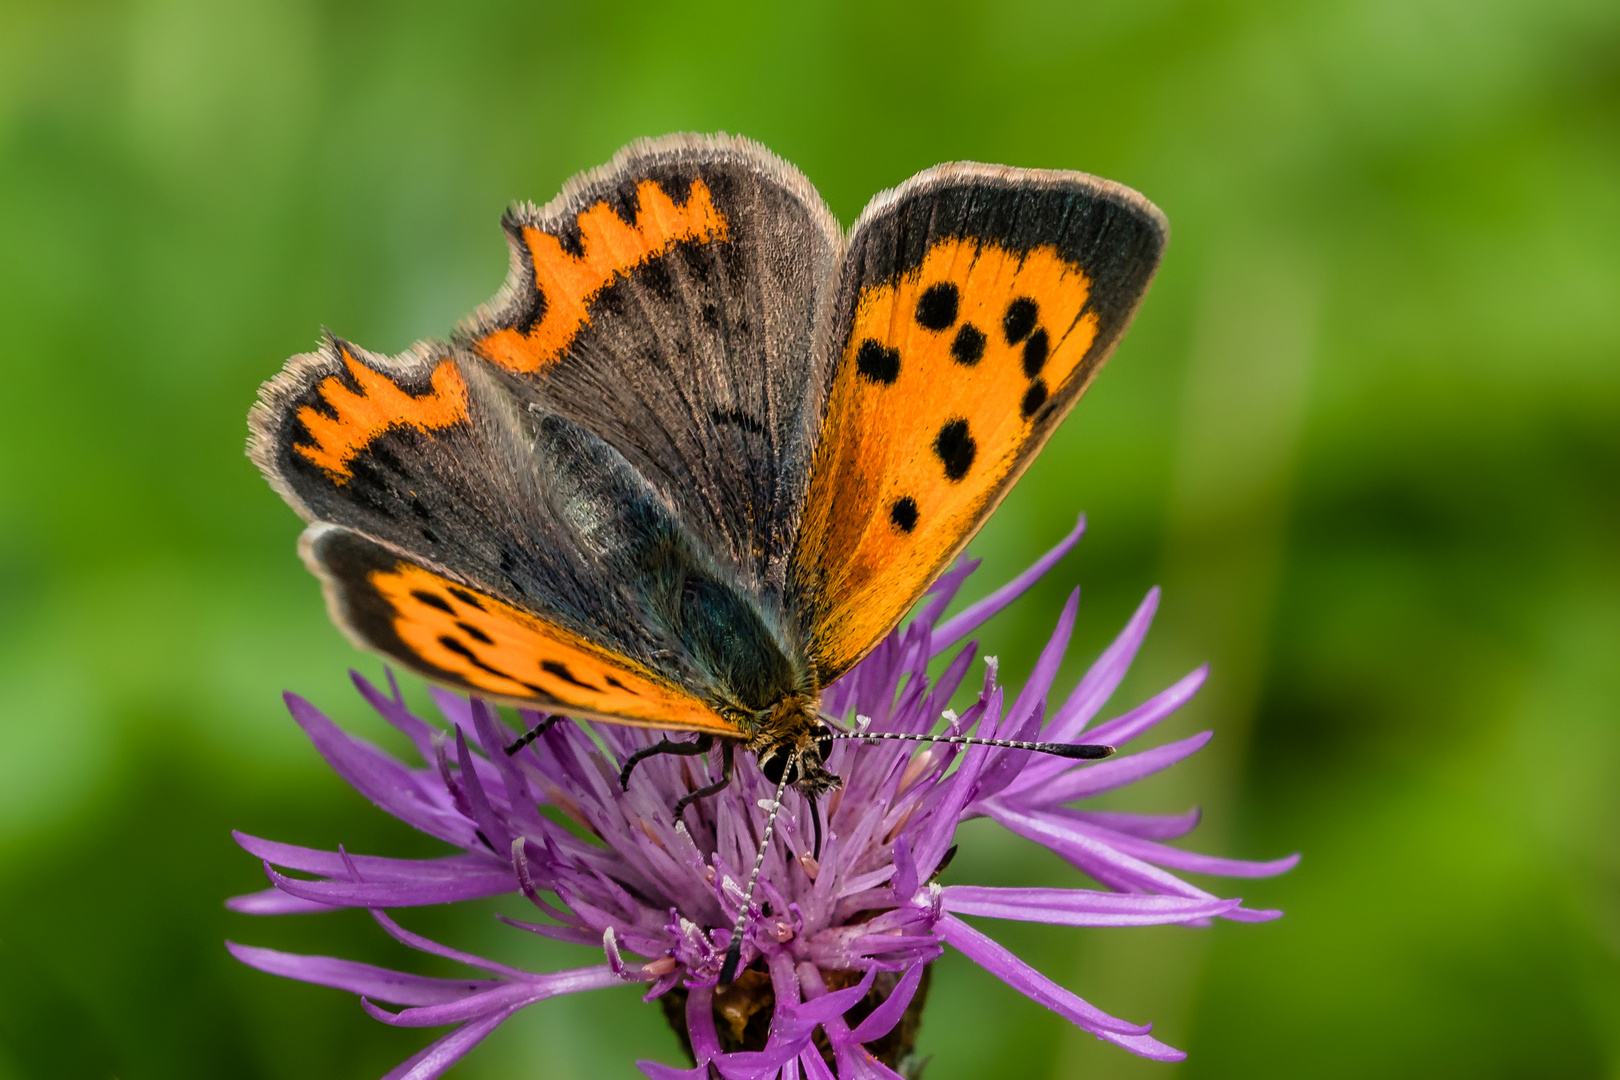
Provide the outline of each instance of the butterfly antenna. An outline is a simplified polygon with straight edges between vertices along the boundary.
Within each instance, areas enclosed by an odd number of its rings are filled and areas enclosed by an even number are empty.
[[[744,893],[743,903],[734,925],[731,938],[719,976],[719,985],[728,985],[733,982],[740,962],[744,929],[748,918],[753,894],[772,839],[775,824],[787,786],[795,773],[798,758],[797,754],[785,766],[769,809],[764,831]]]
[[[832,729],[827,733],[831,738],[860,741],[881,740],[923,742],[1019,749],[1073,759],[1092,760],[1107,758],[1117,751],[1112,745],[1048,742],[942,735],[838,730]]]

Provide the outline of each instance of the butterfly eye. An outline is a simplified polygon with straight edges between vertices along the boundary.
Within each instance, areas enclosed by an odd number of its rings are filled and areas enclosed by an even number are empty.
[[[825,762],[831,753],[834,740],[833,733],[824,727],[823,732],[816,740],[817,751],[822,762]]]
[[[772,784],[780,784],[791,760],[785,753],[773,750],[760,757],[759,764],[761,771]],[[789,782],[797,778],[799,771],[796,762],[788,775]]]

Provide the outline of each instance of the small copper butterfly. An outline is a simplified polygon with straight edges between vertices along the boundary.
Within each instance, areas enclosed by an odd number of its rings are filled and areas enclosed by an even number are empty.
[[[446,686],[540,711],[700,734],[646,752],[705,753],[719,740],[728,777],[735,747],[753,751],[770,779],[814,797],[838,784],[822,763],[830,738],[843,733],[818,714],[820,691],[874,648],[963,549],[1091,382],[1130,321],[1156,269],[1168,232],[1162,214],[1133,190],[1083,174],[958,163],[934,166],[873,200],[846,235],[803,174],[747,139],[677,135],[630,145],[608,165],[575,178],[543,209],[522,203],[503,216],[512,262],[506,285],[447,342],[423,341],[396,357],[378,356],[337,338],[288,361],[251,410],[249,454],[273,486],[308,523],[300,553],[323,584],[331,616],[353,641]],[[1028,748],[1098,757],[1109,748],[1030,744]]]

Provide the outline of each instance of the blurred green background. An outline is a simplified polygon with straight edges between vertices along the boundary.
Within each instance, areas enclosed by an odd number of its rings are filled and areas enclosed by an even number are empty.
[[[1160,277],[1115,361],[979,540],[981,593],[1052,543],[1083,508],[1092,532],[1049,581],[982,635],[1014,677],[1027,671],[1071,584],[1085,585],[1073,671],[1096,654],[1152,583],[1167,587],[1156,629],[1116,711],[1208,658],[1215,672],[1203,697],[1155,738],[1215,728],[1209,750],[1119,800],[1126,807],[1207,810],[1190,846],[1239,857],[1306,856],[1286,878],[1211,886],[1288,912],[1278,924],[1087,932],[992,924],[998,938],[1088,999],[1191,1052],[1181,1067],[1141,1062],[1083,1035],[955,957],[943,961],[921,1037],[931,1077],[1620,1077],[1620,8],[1611,0],[1160,0],[849,3],[835,6],[613,5],[2,0],[0,16],[0,1077],[378,1077],[432,1036],[373,1024],[347,994],[272,979],[231,962],[223,938],[438,970],[388,940],[360,914],[260,921],[224,912],[222,898],[263,885],[228,830],[386,855],[434,852],[332,776],[281,709],[279,691],[296,688],[357,730],[382,738],[345,681],[349,664],[377,673],[332,631],[293,547],[299,524],[241,455],[254,388],[327,326],[378,351],[441,333],[499,286],[507,261],[497,217],[511,199],[542,199],[632,138],[682,129],[740,131],[799,164],[846,223],[876,191],[947,158],[1083,169],[1136,186],[1166,210],[1175,233]],[[675,1040],[629,988],[531,1007],[458,1068],[461,1078],[630,1076],[635,1055],[678,1061]],[[409,926],[519,963],[581,963],[468,907],[403,913]],[[1077,884],[1067,868],[978,825],[967,827],[955,881]]]

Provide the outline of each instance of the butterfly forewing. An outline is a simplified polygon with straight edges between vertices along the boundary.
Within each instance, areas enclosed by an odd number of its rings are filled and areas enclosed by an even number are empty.
[[[811,335],[842,246],[841,232],[812,186],[794,168],[747,140],[676,136],[635,144],[604,169],[583,176],[546,207],[520,206],[505,219],[513,254],[512,270],[502,295],[464,330],[472,350],[509,375],[521,394],[601,435],[668,500],[682,520],[746,587],[772,604],[781,595],[820,415],[822,383]]]
[[[824,681],[844,672],[890,630],[982,524],[1090,382],[1124,329],[1152,277],[1167,235],[1157,209],[1130,190],[1080,174],[955,165],[933,168],[873,203],[852,232],[831,315],[827,352],[837,356],[793,564],[794,590],[809,625],[812,657]]]

